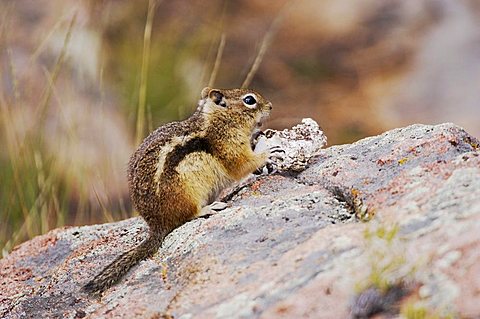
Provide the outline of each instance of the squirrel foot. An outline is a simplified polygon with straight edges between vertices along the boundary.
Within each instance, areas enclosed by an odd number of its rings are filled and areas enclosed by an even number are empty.
[[[199,215],[198,214],[197,218],[207,218],[213,215],[218,213],[220,211],[225,210],[228,206],[226,203],[222,202],[215,201],[209,205],[202,208]]]

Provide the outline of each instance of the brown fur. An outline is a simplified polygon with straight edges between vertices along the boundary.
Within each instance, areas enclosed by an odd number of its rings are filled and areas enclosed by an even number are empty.
[[[128,168],[128,180],[131,197],[135,206],[150,228],[150,236],[139,246],[121,255],[84,287],[85,291],[94,293],[102,291],[118,281],[133,265],[155,253],[168,233],[199,215],[202,207],[212,202],[221,190],[264,165],[268,154],[255,154],[251,148],[251,138],[260,121],[268,115],[272,104],[256,92],[248,89],[232,89],[228,90],[205,88],[201,94],[202,98],[195,113],[189,118],[181,122],[175,122],[164,125],[153,132],[146,138],[132,156]],[[257,103],[255,108],[249,107],[243,103],[242,97],[250,93],[256,96]]]

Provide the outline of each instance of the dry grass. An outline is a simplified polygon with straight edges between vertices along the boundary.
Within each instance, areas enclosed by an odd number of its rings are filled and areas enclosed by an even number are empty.
[[[284,5],[271,24],[269,28],[265,34],[262,40],[257,54],[241,86],[243,89],[249,86],[258,70],[268,49],[272,42],[274,37],[278,30],[286,14],[295,1],[296,0],[291,0]]]
[[[213,69],[211,73],[210,78],[208,82],[208,87],[213,87],[217,76],[220,65],[224,50],[225,46],[226,38],[225,34],[222,34],[220,40],[214,64]]]
[[[61,177],[56,172],[55,165],[58,163],[45,152],[43,130],[50,101],[54,93],[55,82],[62,67],[76,21],[76,14],[70,19],[60,53],[51,72],[45,70],[47,80],[42,96],[34,109],[33,118],[37,119],[29,127],[25,118],[32,116],[30,107],[25,105],[23,96],[25,89],[19,80],[17,69],[13,61],[11,50],[5,44],[7,54],[9,78],[13,84],[13,93],[8,96],[7,92],[0,91],[0,103],[2,128],[6,147],[6,157],[2,161],[2,188],[4,188],[0,195],[2,200],[1,213],[3,221],[0,225],[0,247],[4,256],[13,246],[24,240],[45,232],[54,227],[63,225],[65,218],[65,211],[61,207],[65,201],[60,197],[65,191],[61,182]],[[19,121],[28,128],[20,132],[15,124]],[[2,35],[2,43],[7,44],[6,37]],[[8,23],[5,19],[2,28]]]
[[[141,75],[139,95],[138,108],[137,112],[136,133],[136,144],[140,143],[144,137],[145,131],[145,114],[147,94],[148,74],[149,65],[150,61],[151,47],[151,40],[152,28],[155,11],[157,4],[157,0],[149,0],[147,16],[144,33],[144,37],[142,58]]]

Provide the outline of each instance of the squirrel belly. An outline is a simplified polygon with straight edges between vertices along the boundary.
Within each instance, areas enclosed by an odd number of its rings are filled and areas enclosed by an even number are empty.
[[[149,235],[141,244],[119,256],[83,287],[83,291],[90,293],[99,293],[118,282],[129,270],[140,261],[154,255],[161,246],[164,239],[171,231],[200,215],[202,207],[213,202],[223,189],[264,165],[269,152],[257,154],[253,152],[251,145],[252,135],[268,116],[272,108],[271,103],[256,92],[248,89],[218,89],[204,88],[201,94],[201,98],[193,115],[184,121],[168,123],[152,132],[141,144],[131,157],[128,167],[128,181],[131,199],[135,207],[149,227]]]

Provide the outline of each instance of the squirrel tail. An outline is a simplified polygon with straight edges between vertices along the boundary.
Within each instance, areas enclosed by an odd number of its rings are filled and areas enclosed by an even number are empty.
[[[151,232],[150,232],[149,236],[139,245],[123,253],[112,262],[82,288],[83,291],[90,294],[97,294],[102,292],[118,282],[128,271],[131,268],[140,261],[154,255],[155,253],[160,247],[165,236]]]

